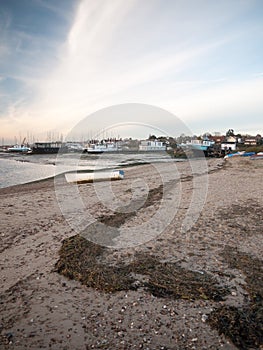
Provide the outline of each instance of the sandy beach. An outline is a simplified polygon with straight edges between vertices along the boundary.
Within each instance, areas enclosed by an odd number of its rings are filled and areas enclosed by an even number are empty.
[[[231,335],[222,333],[223,325],[217,319],[219,312],[245,311],[262,307],[262,264],[263,160],[237,159],[207,159],[207,170],[195,163],[194,173],[187,162],[176,163],[178,174],[174,174],[174,165],[164,164],[163,173],[159,177],[152,165],[135,166],[125,169],[125,179],[110,183],[116,201],[110,201],[112,197],[100,197],[93,184],[83,184],[78,186],[79,195],[86,210],[92,218],[110,228],[114,227],[125,232],[141,226],[162,209],[170,218],[157,235],[156,228],[140,231],[134,237],[140,244],[132,244],[125,235],[118,241],[113,234],[104,245],[111,246],[113,241],[116,247],[104,247],[99,257],[92,262],[100,264],[100,271],[107,273],[107,266],[125,268],[136,259],[152,259],[154,265],[147,270],[137,266],[131,275],[131,283],[117,289],[104,287],[103,278],[92,285],[87,282],[82,273],[86,263],[83,253],[79,259],[79,268],[74,279],[69,279],[61,248],[69,238],[79,234],[61,211],[56,192],[68,187],[62,179],[54,186],[54,179],[0,189],[1,220],[0,225],[1,246],[0,325],[0,349],[219,349],[263,349],[262,334],[260,323],[248,334],[248,339],[241,334],[231,339]],[[127,203],[133,198],[134,210],[123,213],[115,210],[119,203]],[[174,195],[180,187],[180,200],[174,201]],[[140,190],[142,181],[146,183],[145,191]],[[164,209],[160,204],[165,192]],[[169,210],[177,205],[172,217]],[[103,239],[97,235],[94,243]],[[163,187],[163,176],[168,187]],[[187,231],[183,229],[187,225],[191,228]],[[259,321],[263,311],[257,315]],[[232,334],[236,330],[228,327]],[[103,193],[103,183],[99,189]]]

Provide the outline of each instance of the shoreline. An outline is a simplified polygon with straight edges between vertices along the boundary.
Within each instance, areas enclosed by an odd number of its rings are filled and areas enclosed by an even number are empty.
[[[12,192],[16,190],[14,189],[19,189],[23,186],[26,186],[25,187],[43,182],[52,180],[52,181],[56,178],[62,177],[67,173],[75,172],[75,170],[69,170],[64,172],[56,175],[34,180],[27,182],[14,185],[10,185],[5,187],[0,187],[0,195],[1,193],[2,192],[7,194],[9,190]],[[117,168],[115,169],[123,168],[128,169],[133,167],[137,167],[152,164],[148,162],[137,162],[137,163],[121,165],[111,168],[105,168],[97,170],[98,171],[106,171],[109,169],[111,170]],[[224,158],[192,158],[191,161],[195,161],[197,162],[201,160],[205,160],[209,162],[209,160],[218,161],[219,163],[221,162],[219,161],[224,162]],[[176,164],[182,162],[186,162],[189,160],[187,159],[179,158],[174,160]],[[80,173],[85,172],[92,172],[95,170],[83,170],[85,169],[77,171]],[[163,164],[165,163],[160,161],[160,162],[157,161],[152,163],[153,164]],[[50,165],[52,164],[48,164],[46,165]],[[31,163],[34,164],[36,163]]]
[[[180,174],[181,197],[177,213],[161,234],[155,238],[135,247],[104,250],[98,261],[106,266],[121,267],[122,263],[129,264],[139,255],[155,257],[158,266],[165,272],[163,263],[176,264],[180,271],[193,271],[189,284],[194,287],[194,279],[207,274],[229,290],[224,301],[217,301],[204,298],[186,299],[170,295],[162,297],[153,294],[145,287],[147,272],[133,275],[139,287],[107,293],[103,289],[88,287],[77,281],[69,279],[56,272],[55,266],[62,258],[60,249],[70,237],[75,237],[76,233],[62,215],[56,197],[53,179],[0,189],[1,207],[1,263],[0,312],[0,344],[2,349],[34,349],[50,347],[56,349],[99,349],[103,347],[109,349],[135,349],[139,348],[166,349],[238,349],[229,338],[221,334],[208,323],[208,318],[221,307],[236,307],[244,311],[251,299],[249,289],[253,287],[252,282],[246,279],[246,273],[256,273],[254,261],[262,261],[262,217],[263,201],[261,181],[263,162],[254,162],[244,159],[224,160],[212,159],[208,161],[208,187],[204,205],[196,221],[188,232],[182,233],[181,228],[196,186],[206,179],[204,170],[196,168],[197,174],[193,177],[188,163],[182,161],[176,164]],[[116,216],[116,224],[122,227],[135,227],[148,220],[159,210],[159,188],[161,181],[153,166],[149,165],[127,167],[124,180],[111,183],[111,188],[118,199],[124,202],[131,199],[131,186],[140,178],[144,180],[152,194],[142,210],[138,209],[136,215]],[[113,211],[97,197],[92,184],[79,185],[79,192],[88,211],[93,217],[106,223],[114,224]],[[246,259],[252,263],[244,270],[241,263],[234,268],[229,251],[238,251],[237,259],[241,260],[241,254],[248,254]],[[179,186],[178,178],[174,178],[173,167],[166,164],[162,171],[173,186]],[[196,175],[201,182],[193,182]],[[170,199],[167,192],[167,204]],[[65,186],[63,182],[59,186]]]

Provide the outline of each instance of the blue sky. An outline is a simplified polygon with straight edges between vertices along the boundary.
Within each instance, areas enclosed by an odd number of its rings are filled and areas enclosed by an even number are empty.
[[[96,112],[109,106],[128,103],[140,103],[153,105],[164,109],[174,114],[195,134],[218,131],[224,133],[230,128],[238,132],[263,133],[263,0],[144,0],[0,0],[0,138],[11,139],[31,135],[43,139],[47,132],[59,132],[65,135],[86,116],[96,113],[96,118],[90,118],[90,131],[98,132],[102,128],[110,128],[113,124],[123,122],[132,123],[141,122],[156,126],[175,137],[178,132],[176,120],[164,116],[158,122],[149,115],[144,118],[129,114],[129,119],[117,117],[103,112],[101,119]],[[127,136],[131,129],[122,127],[123,136]],[[140,136],[137,129],[138,134],[133,136],[144,137],[145,129]]]

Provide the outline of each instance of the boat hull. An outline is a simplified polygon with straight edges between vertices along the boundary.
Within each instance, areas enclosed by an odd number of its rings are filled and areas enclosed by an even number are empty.
[[[100,154],[104,153],[104,151],[99,149],[89,149],[88,147],[87,152],[87,153],[92,154]]]
[[[26,153],[31,151],[31,148],[29,147],[10,147],[9,149],[8,147],[8,152],[15,153],[15,152],[18,153]]]
[[[107,181],[122,180],[124,177],[124,171],[120,170],[116,170],[118,171],[106,171],[108,172],[103,171],[90,173],[69,173],[65,174],[66,181],[69,183],[87,183],[99,181]]]
[[[255,152],[247,152],[241,151],[243,152],[232,153],[228,154],[223,158],[226,159],[236,157],[250,157],[255,155]]]

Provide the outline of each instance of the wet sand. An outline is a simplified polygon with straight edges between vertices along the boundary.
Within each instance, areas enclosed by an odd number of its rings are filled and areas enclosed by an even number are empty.
[[[62,178],[54,189],[54,180],[49,180],[7,188],[0,190],[1,219],[0,224],[1,283],[0,288],[0,349],[7,349],[194,349],[234,349],[241,348],[210,325],[208,318],[213,311],[223,306],[244,307],[252,300],[245,271],[230,264],[225,254],[236,250],[260,261],[262,257],[263,161],[240,158],[231,160],[213,159],[208,160],[208,187],[198,220],[187,232],[181,230],[196,186],[206,186],[206,171],[202,167],[193,175],[188,163],[176,163],[180,177],[174,175],[174,167],[164,166],[165,177],[171,186],[179,186],[182,195],[175,215],[158,236],[136,247],[111,248],[100,258],[106,263],[115,267],[120,263],[132,261],[136,253],[153,256],[161,262],[176,263],[178,267],[201,274],[208,274],[217,280],[219,286],[227,287],[229,292],[224,299],[219,301],[201,297],[187,298],[155,295],[144,287],[110,292],[86,286],[57,272],[54,265],[60,260],[59,252],[64,239],[77,235],[63,215],[58,204],[55,189],[67,187]],[[146,183],[151,195],[148,203],[144,192],[136,197],[138,209],[134,214],[122,217],[107,206],[107,198],[98,198],[93,184],[79,185],[79,192],[86,209],[95,220],[120,227],[134,227],[148,220],[159,210],[162,178],[155,173],[149,164],[125,169],[125,180],[112,182],[112,190],[119,201],[125,202],[132,197],[131,186],[140,178]],[[195,198],[196,203],[202,203],[202,198]],[[246,272],[253,274],[253,266]],[[136,276],[139,284],[143,276]],[[196,177],[201,180],[196,183]]]

